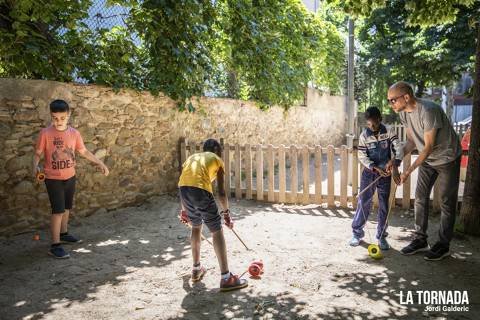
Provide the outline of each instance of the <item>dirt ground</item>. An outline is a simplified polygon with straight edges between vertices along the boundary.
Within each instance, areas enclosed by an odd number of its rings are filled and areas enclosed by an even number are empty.
[[[0,319],[220,319],[480,319],[480,239],[456,236],[452,243],[452,257],[440,262],[426,262],[421,255],[405,257],[397,251],[408,242],[413,222],[412,213],[397,210],[390,220],[389,237],[392,247],[381,261],[368,257],[366,245],[351,249],[347,244],[353,212],[340,209],[325,209],[315,206],[288,206],[246,201],[232,202],[237,231],[252,250],[247,252],[230,230],[225,230],[229,255],[230,270],[241,274],[253,259],[264,259],[265,273],[261,279],[249,279],[249,288],[231,293],[219,293],[219,271],[213,248],[204,241],[202,247],[202,261],[209,270],[203,281],[194,285],[189,280],[191,258],[188,229],[177,221],[176,215],[178,207],[175,197],[163,196],[151,200],[140,207],[127,208],[72,221],[70,231],[84,239],[83,243],[68,247],[72,258],[65,260],[56,260],[47,255],[49,243],[46,230],[40,230],[41,241],[33,241],[31,232],[0,241]],[[401,292],[406,296],[409,290],[414,293],[418,290],[456,290],[468,292],[469,312],[426,312],[424,304],[401,305]],[[439,217],[432,217],[430,225],[431,241],[435,240]],[[376,226],[375,222],[367,224],[371,234]]]

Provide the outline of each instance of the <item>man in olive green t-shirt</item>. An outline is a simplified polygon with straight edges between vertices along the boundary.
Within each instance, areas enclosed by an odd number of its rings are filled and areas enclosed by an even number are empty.
[[[415,193],[415,239],[407,246],[402,249],[401,253],[405,255],[411,255],[421,251],[427,251],[424,258],[428,260],[441,260],[449,255],[449,244],[452,238],[457,206],[461,151],[460,141],[445,113],[440,106],[431,101],[415,97],[412,87],[407,83],[402,81],[396,83],[389,88],[388,95],[388,101],[395,112],[399,114],[400,119],[407,131],[407,139],[404,149],[404,156],[417,149],[420,155],[409,168],[400,174],[397,167],[393,165],[393,178],[397,184],[403,183],[415,169],[419,168],[417,185]],[[427,234],[430,194],[437,179],[441,203],[441,216],[438,241],[430,249],[427,241]]]

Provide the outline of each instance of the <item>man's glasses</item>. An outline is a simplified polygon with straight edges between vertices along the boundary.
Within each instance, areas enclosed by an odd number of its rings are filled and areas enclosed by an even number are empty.
[[[398,96],[390,99],[387,99],[388,103],[391,104],[395,104],[399,98],[403,97],[406,94],[402,94]]]

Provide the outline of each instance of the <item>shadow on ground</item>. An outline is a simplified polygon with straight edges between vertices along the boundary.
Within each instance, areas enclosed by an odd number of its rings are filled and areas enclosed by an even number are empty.
[[[426,262],[421,255],[406,257],[399,254],[398,250],[407,243],[413,222],[412,214],[402,211],[394,213],[390,221],[390,239],[393,249],[385,253],[385,258],[377,261],[369,258],[364,247],[351,248],[346,245],[350,232],[350,223],[354,211],[341,209],[327,209],[317,206],[274,205],[250,201],[231,201],[238,231],[252,250],[247,253],[231,232],[225,231],[229,250],[229,262],[238,272],[254,258],[262,257],[266,264],[266,273],[261,280],[251,280],[247,289],[230,293],[221,293],[218,289],[219,278],[213,251],[206,243],[202,248],[202,261],[211,266],[205,280],[194,285],[189,280],[191,260],[188,229],[177,221],[178,203],[175,197],[166,196],[153,199],[141,207],[118,210],[78,220],[72,224],[71,232],[83,236],[84,243],[68,247],[73,258],[60,261],[47,256],[48,244],[46,231],[41,232],[42,241],[32,241],[32,234],[26,234],[0,241],[0,299],[1,319],[148,319],[223,319],[228,318],[269,319],[479,319],[480,285],[479,266],[480,240],[475,238],[459,237],[452,242],[453,257],[438,263]],[[411,290],[467,290],[469,297],[470,312],[424,312],[425,304],[400,305],[400,294]],[[433,239],[438,227],[438,219],[432,218],[430,229]],[[375,229],[375,223],[370,223],[369,228]]]

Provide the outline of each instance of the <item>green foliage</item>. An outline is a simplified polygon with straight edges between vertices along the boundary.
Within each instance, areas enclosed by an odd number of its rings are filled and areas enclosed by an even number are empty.
[[[76,53],[84,51],[90,45],[83,40],[88,32],[76,23],[87,16],[87,10],[91,1],[67,1],[63,0],[43,1],[26,0],[22,1],[1,1],[0,6],[0,58],[1,72],[0,76],[9,77],[22,76],[20,77],[53,79],[63,81],[71,81],[76,65],[81,59]]]
[[[92,1],[59,1],[7,0],[0,3],[0,76],[72,81],[79,79],[92,83],[106,84],[118,88],[148,89],[154,93],[163,92],[179,102],[180,107],[192,110],[191,97],[206,94],[256,100],[263,106],[278,104],[287,107],[302,99],[304,90],[309,82],[328,91],[338,92],[342,85],[342,71],[344,63],[344,46],[342,36],[333,22],[337,17],[333,18],[325,11],[316,16],[306,10],[300,0],[237,0],[200,1],[188,0],[108,0],[109,5],[121,5],[130,8],[130,15],[126,20],[126,27],[114,27],[110,29],[91,30],[83,23]]]
[[[313,76],[313,84],[317,87],[333,94],[341,94],[345,86],[347,62],[345,58],[345,43],[344,39],[348,32],[346,28],[348,20],[346,15],[336,6],[323,2],[317,14],[317,18],[321,26],[321,35],[322,43],[326,44],[323,48],[319,48],[313,55],[312,64],[314,73]]]
[[[63,81],[67,82],[82,78],[84,81],[110,85],[116,88],[128,87],[144,89],[143,69],[141,61],[145,57],[142,47],[134,45],[133,40],[128,30],[116,27],[110,30],[104,29],[93,31],[82,20],[88,17],[88,11],[91,1],[35,1],[24,0],[20,1],[3,1],[0,7],[0,77],[19,77]]]
[[[421,96],[425,87],[434,86],[451,85],[454,81],[460,78],[462,72],[471,71],[473,66],[472,61],[475,51],[473,39],[474,35],[473,30],[469,28],[468,21],[477,8],[459,8],[458,18],[454,22],[434,27],[427,27],[409,26],[408,21],[409,17],[404,8],[407,2],[403,0],[390,1],[384,8],[374,10],[370,16],[364,20],[359,33],[360,46],[358,64],[357,80],[364,80],[357,89],[361,106],[373,105],[386,107],[385,96],[389,85],[398,80],[405,80],[417,85],[417,94]]]
[[[246,88],[247,97],[261,102],[267,105],[276,104],[288,106],[303,99],[304,89],[310,81],[336,89],[339,85],[338,75],[339,70],[335,68],[344,61],[343,50],[343,40],[332,24],[306,11],[305,7],[298,1],[253,1],[242,0],[238,1],[226,1],[225,14],[222,20],[226,50],[224,63],[227,71],[234,75],[239,84],[238,88]]]
[[[445,0],[441,1],[429,0],[407,0],[405,6],[408,13],[407,21],[409,25],[419,25],[424,29],[428,27],[442,27],[447,25],[446,30],[452,29],[448,25],[453,25],[459,18],[467,18],[468,22],[468,27],[472,29],[476,28],[476,35],[469,38],[472,43],[476,40],[477,44],[475,55],[475,72],[471,134],[470,149],[469,153],[470,159],[467,171],[467,178],[465,186],[461,214],[460,213],[461,226],[461,230],[473,235],[478,235],[480,228],[480,220],[477,208],[479,204],[480,194],[479,182],[480,178],[479,162],[471,160],[478,159],[477,152],[479,148],[478,140],[473,137],[480,137],[480,116],[478,112],[480,104],[480,8],[477,0]],[[372,4],[377,5],[385,5],[385,0],[358,0],[358,4],[367,6],[369,10],[363,11],[360,9],[353,10],[355,13],[366,16],[370,14]],[[457,44],[452,43],[451,48],[458,52],[458,45],[462,46],[465,42],[462,41]],[[456,36],[463,37],[463,34],[458,34],[454,32],[450,34],[451,37]],[[460,10],[467,10],[466,17]],[[444,42],[441,43],[444,48],[448,48]]]
[[[407,0],[405,6],[406,9],[409,14],[408,19],[409,25],[416,25],[424,27],[428,27],[437,25],[441,25],[455,22],[456,18],[458,17],[460,7],[471,7],[475,2],[475,0],[445,0],[441,1],[429,0]]]
[[[386,4],[387,0],[329,0],[329,2],[338,5],[342,6],[347,13],[354,16],[368,16],[374,9],[382,7]]]
[[[143,63],[146,59],[146,53],[144,48],[135,44],[128,29],[121,27],[115,27],[110,30],[106,29],[99,30],[92,38],[91,51],[83,51],[84,63],[81,68],[78,68],[76,75],[93,83],[105,84],[118,89],[123,87],[139,89],[140,90],[146,89],[146,85],[144,77],[146,70]]]
[[[428,27],[441,25],[454,22],[458,15],[460,7],[470,8],[478,1],[474,0],[406,0],[402,9],[407,16],[407,21],[410,26],[415,26]],[[386,6],[391,1],[381,0],[328,0],[328,2],[341,6],[347,13],[357,17],[367,17],[375,10]]]
[[[193,96],[203,94],[207,84],[214,72],[215,66],[211,56],[216,36],[215,29],[210,27],[217,22],[215,4],[209,1],[169,0],[162,1],[158,0],[145,0],[133,11],[131,22],[143,40],[148,54],[145,66],[147,70],[146,76],[148,89],[154,92],[163,92],[184,105],[185,100]]]

